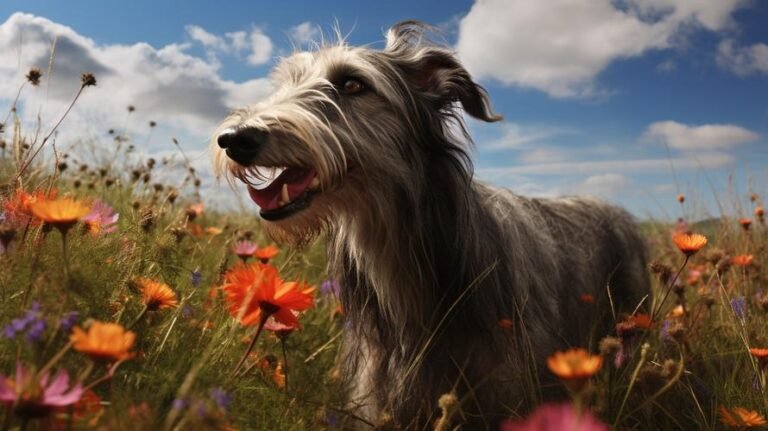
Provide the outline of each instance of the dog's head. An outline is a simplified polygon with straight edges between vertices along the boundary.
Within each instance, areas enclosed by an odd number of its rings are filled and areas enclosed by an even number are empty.
[[[382,200],[421,193],[413,187],[433,156],[456,150],[464,155],[461,146],[450,139],[452,121],[464,131],[457,105],[470,115],[488,122],[500,119],[492,113],[485,90],[474,82],[451,50],[428,41],[425,35],[427,27],[415,22],[403,22],[388,30],[386,47],[382,50],[348,46],[343,42],[323,46],[312,52],[298,52],[282,60],[271,75],[275,91],[266,100],[234,111],[223,121],[212,142],[218,172],[246,183],[252,198],[258,206],[268,232],[276,239],[295,243],[309,240],[337,217],[357,217],[356,210],[377,205]]]

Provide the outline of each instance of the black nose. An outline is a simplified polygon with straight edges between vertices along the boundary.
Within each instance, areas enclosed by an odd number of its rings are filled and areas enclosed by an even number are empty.
[[[217,138],[217,142],[220,148],[224,149],[228,157],[238,163],[245,166],[251,165],[266,144],[269,136],[268,132],[257,128],[248,127],[237,129],[229,129],[220,134]]]

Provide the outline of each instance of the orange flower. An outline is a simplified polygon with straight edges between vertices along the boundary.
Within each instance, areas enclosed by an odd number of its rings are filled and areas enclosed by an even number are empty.
[[[765,211],[763,207],[761,206],[759,206],[755,208],[754,213],[755,216],[760,219],[764,217],[765,213]]]
[[[35,217],[59,229],[64,233],[77,223],[83,217],[89,214],[91,209],[88,205],[70,198],[63,198],[54,200],[38,200],[29,204],[29,208]]]
[[[731,258],[731,261],[732,265],[739,266],[749,266],[753,263],[754,257],[754,256],[750,254],[751,255],[738,255]]]
[[[4,212],[7,220],[13,224],[24,224],[31,220],[33,215],[30,208],[31,203],[48,199],[54,199],[57,193],[56,190],[51,191],[47,197],[45,192],[39,191],[28,193],[21,189],[17,189],[15,193],[4,202],[2,206]]]
[[[161,282],[143,278],[136,280],[137,285],[138,284],[142,294],[142,300],[149,311],[153,311],[162,309],[173,308],[178,305],[177,297],[174,291],[166,284]]]
[[[750,352],[755,358],[760,359],[768,359],[768,348],[750,348],[749,350]]]
[[[637,329],[649,329],[653,326],[653,322],[648,314],[640,313],[630,316],[616,325],[616,329],[618,336],[623,336],[635,334]]]
[[[279,249],[273,244],[262,248],[258,248],[253,255],[257,258],[263,263],[267,263],[271,259],[275,257],[279,253]]]
[[[287,325],[298,325],[298,320],[292,311],[301,311],[311,308],[313,304],[313,288],[308,287],[305,283],[296,281],[292,282],[286,282],[281,279],[276,268],[270,265],[255,263],[248,265],[240,263],[225,274],[225,282],[222,288],[225,293],[231,315],[240,319],[241,324],[247,326],[260,324],[264,313],[274,316],[275,320]]]
[[[122,326],[118,324],[94,321],[85,333],[80,327],[75,327],[70,337],[74,349],[88,355],[95,360],[122,360],[129,359],[135,355],[129,351],[133,346],[136,337],[135,333],[128,331]]]
[[[550,370],[561,379],[566,380],[585,380],[596,374],[601,367],[603,359],[600,355],[591,355],[587,350],[580,348],[576,348],[565,351],[558,351],[547,359],[547,364]]]
[[[749,230],[750,227],[752,223],[752,220],[748,218],[741,218],[739,221],[739,223],[742,227],[745,230]]]
[[[213,236],[221,234],[223,231],[223,229],[216,227],[207,227],[204,229],[205,233],[206,233]]]
[[[721,422],[727,426],[739,428],[748,428],[757,427],[767,424],[766,420],[762,415],[755,411],[751,411],[740,407],[736,407],[729,409],[724,406],[720,406],[720,414]]]
[[[685,202],[685,196],[682,194],[678,194],[676,199],[677,199],[678,202],[682,204],[683,203]]]
[[[673,241],[680,251],[684,253],[687,256],[691,256],[703,248],[707,243],[707,238],[701,234],[693,233],[678,233],[673,236]]]

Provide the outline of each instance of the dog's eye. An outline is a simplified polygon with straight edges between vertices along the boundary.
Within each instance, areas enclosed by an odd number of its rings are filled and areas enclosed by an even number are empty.
[[[342,85],[340,89],[340,92],[345,95],[349,95],[356,94],[362,92],[365,88],[363,83],[357,79],[350,78],[344,80]]]

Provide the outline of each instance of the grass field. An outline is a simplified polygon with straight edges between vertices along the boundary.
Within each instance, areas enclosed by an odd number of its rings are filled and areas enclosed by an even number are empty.
[[[176,142],[178,157],[155,161],[135,156],[127,131],[111,131],[96,148],[74,145],[66,152],[54,151],[53,126],[43,125],[46,136],[22,129],[14,108],[2,132],[0,154],[0,384],[0,430],[22,429],[185,430],[267,429],[271,430],[342,429],[349,419],[336,365],[344,317],[334,294],[334,281],[326,279],[322,240],[302,252],[282,248],[274,257],[253,255],[269,247],[254,213],[222,213],[207,209],[199,199],[199,179]],[[708,430],[762,426],[767,406],[765,369],[768,364],[768,296],[765,265],[766,232],[760,196],[722,196],[743,212],[696,224],[645,222],[642,227],[652,251],[654,290],[651,315],[616,316],[617,332],[583,347],[598,357],[572,358],[552,366],[572,392],[572,407],[541,409],[531,420],[554,415],[568,421],[573,408],[597,418],[589,421],[579,412],[579,429],[639,429],[647,430],[696,429]],[[238,274],[246,269],[249,264],[256,284],[292,291],[304,304],[284,302],[284,309],[301,309],[300,326],[277,327],[261,318],[276,311],[249,303],[251,297],[237,299]],[[708,244],[675,244],[673,235],[691,231],[705,235]],[[261,323],[269,323],[241,368],[234,371]],[[512,410],[507,429],[539,429]],[[282,278],[266,281],[267,268],[274,268]],[[681,214],[695,220],[681,195]],[[437,429],[452,429],[450,421],[437,421]],[[590,297],[582,297],[586,310],[595,305]],[[307,286],[316,286],[307,305]],[[86,92],[90,83],[85,76],[80,89]]]

